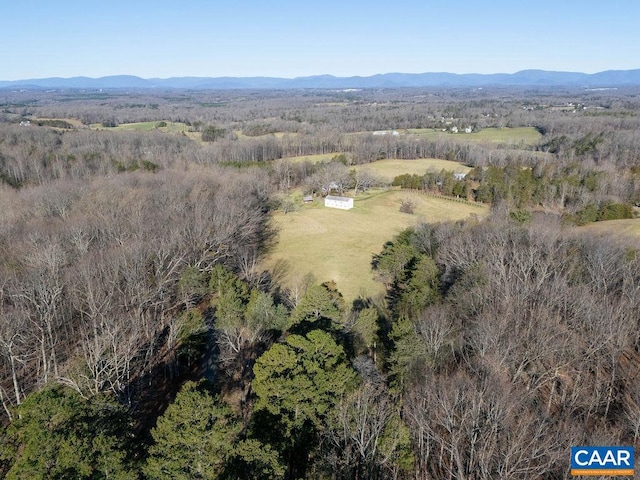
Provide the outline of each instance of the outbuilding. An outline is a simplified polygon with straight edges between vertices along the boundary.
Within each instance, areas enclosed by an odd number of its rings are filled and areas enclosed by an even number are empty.
[[[330,195],[325,198],[325,207],[342,209],[347,210],[353,208],[354,202],[353,198],[348,197],[334,196]]]

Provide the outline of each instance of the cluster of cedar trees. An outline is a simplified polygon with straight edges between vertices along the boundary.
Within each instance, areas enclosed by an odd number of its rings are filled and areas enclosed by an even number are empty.
[[[633,218],[633,206],[640,206],[640,171],[633,168],[625,178],[614,177],[621,182],[616,189],[627,194],[612,195],[606,192],[612,192],[611,178],[605,173],[601,171],[586,170],[574,165],[569,166],[537,165],[533,168],[510,165],[505,167],[491,166],[474,168],[462,179],[456,179],[454,172],[443,170],[439,172],[428,172],[423,175],[411,174],[403,174],[394,178],[392,185],[407,189],[421,190],[494,205],[503,202],[517,209],[526,209],[535,206],[563,213],[566,220],[579,225],[597,221]]]
[[[567,476],[571,444],[638,444],[640,437],[640,336],[640,256],[637,248],[572,232],[555,217],[541,217],[524,210],[533,205],[564,209],[580,221],[616,216],[638,197],[638,144],[628,133],[637,123],[633,98],[597,98],[604,110],[597,115],[516,109],[522,100],[459,98],[450,94],[420,103],[412,92],[379,93],[386,103],[371,102],[373,93],[356,93],[340,102],[321,94],[283,99],[282,92],[203,98],[201,128],[213,141],[203,147],[185,137],[160,133],[74,130],[0,123],[0,414],[0,476],[8,478],[522,478]],[[480,196],[495,207],[488,220],[414,227],[386,243],[371,265],[388,292],[384,299],[361,298],[347,306],[331,281],[320,285],[311,276],[289,291],[278,287],[278,272],[259,272],[257,263],[274,238],[267,219],[276,193],[300,186],[319,191],[329,181],[364,190],[376,182],[366,174],[351,174],[344,163],[427,156],[464,160],[476,167],[461,184],[445,172],[425,174],[418,188],[452,189],[444,194]],[[538,151],[406,138],[336,135],[333,127],[352,123],[373,128],[416,127],[450,117],[515,125],[546,121]],[[47,98],[3,104],[3,118],[12,122],[16,113],[68,118],[75,112],[107,122],[109,115],[149,116],[177,110],[166,97],[127,105],[123,96],[60,102]],[[260,115],[297,128],[296,136],[233,138],[234,124]],[[336,153],[335,161],[324,166],[275,160],[296,150],[297,154]],[[252,120],[249,133],[265,134],[267,120]],[[240,169],[219,164],[224,160],[260,164]]]

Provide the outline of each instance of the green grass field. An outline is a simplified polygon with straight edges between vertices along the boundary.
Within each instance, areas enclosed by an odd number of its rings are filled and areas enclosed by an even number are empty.
[[[486,128],[476,132],[468,133],[458,133],[454,134],[432,129],[407,129],[404,133],[458,141],[504,144],[510,145],[525,146],[535,145],[542,136],[534,127],[523,127],[511,128],[505,127],[503,128]]]
[[[313,205],[305,205],[298,211],[285,214],[279,212],[274,215],[273,222],[279,233],[277,244],[266,260],[264,268],[272,269],[284,260],[288,268],[283,280],[284,286],[292,287],[308,273],[313,274],[318,283],[333,279],[348,303],[360,296],[375,297],[384,293],[382,285],[374,279],[374,274],[371,270],[372,255],[379,253],[384,243],[392,238],[402,230],[421,221],[436,223],[444,221],[464,219],[472,215],[484,216],[488,211],[487,207],[472,205],[431,197],[417,193],[398,190],[382,190],[356,196],[353,210],[346,211],[324,207],[322,198],[317,198]],[[400,200],[409,196],[416,201],[416,212],[412,215],[399,212]]]
[[[467,173],[472,169],[458,162],[436,159],[423,159],[395,160],[391,159],[389,160],[381,160],[368,164],[358,165],[354,167],[356,170],[363,169],[367,169],[377,175],[383,180],[391,183],[396,176],[403,174],[412,174],[423,175],[428,171],[440,172],[442,169],[456,173]]]

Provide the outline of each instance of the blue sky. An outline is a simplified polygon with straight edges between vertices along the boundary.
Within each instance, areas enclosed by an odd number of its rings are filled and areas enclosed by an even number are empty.
[[[640,68],[640,0],[539,0],[535,1],[507,0],[469,1],[465,0],[323,1],[260,0],[224,1],[111,0],[102,2],[69,0],[0,0],[0,81],[33,78],[130,74],[147,78],[181,76],[262,76],[292,77],[322,74],[345,76],[395,72],[510,73],[529,68],[592,73],[605,70]]]

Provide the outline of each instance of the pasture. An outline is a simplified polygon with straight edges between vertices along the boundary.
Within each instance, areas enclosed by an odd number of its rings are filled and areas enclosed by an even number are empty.
[[[430,171],[440,172],[442,170],[451,171],[455,173],[468,173],[472,168],[458,162],[438,159],[411,159],[407,160],[397,159],[388,159],[386,160],[381,160],[367,164],[353,166],[357,171],[363,169],[369,170],[386,182],[391,183],[396,176],[404,174],[416,174],[421,176]]]
[[[534,127],[520,127],[514,128],[505,127],[501,128],[485,128],[476,132],[468,133],[452,133],[434,129],[408,129],[400,132],[411,134],[455,141],[501,144],[524,147],[534,145],[539,141],[542,136]]]
[[[359,297],[376,297],[384,294],[383,287],[375,278],[371,268],[372,256],[380,252],[384,243],[390,240],[402,230],[421,221],[434,223],[467,218],[474,215],[483,216],[488,213],[487,207],[482,205],[472,205],[424,195],[420,193],[394,189],[374,191],[356,196],[354,209],[346,211],[323,207],[323,199],[317,197],[313,204],[302,206],[298,211],[287,213],[278,212],[271,218],[279,234],[277,244],[266,258],[263,267],[272,270],[279,264],[286,264],[286,270],[281,281],[284,287],[294,288],[310,272],[319,283],[333,280],[348,303]],[[400,200],[410,196],[416,203],[414,215],[399,212]]]
[[[160,126],[162,121],[151,121],[147,122],[123,123],[113,127],[105,127],[100,124],[93,124],[89,127],[93,129],[101,129],[117,131],[126,131],[147,132],[156,130],[168,133],[187,133],[189,127],[185,124],[180,122],[162,122],[166,125]]]

